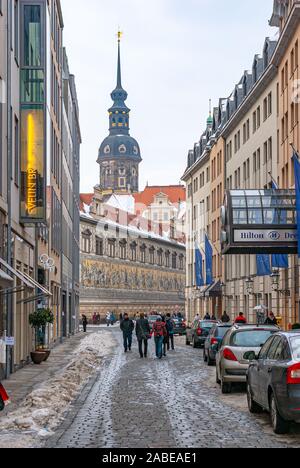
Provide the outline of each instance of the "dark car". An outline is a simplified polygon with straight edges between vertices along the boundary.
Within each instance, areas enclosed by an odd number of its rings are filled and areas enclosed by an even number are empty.
[[[218,323],[217,321],[207,320],[202,320],[196,319],[193,324],[192,327],[187,329],[186,334],[186,344],[187,346],[192,343],[194,348],[203,347],[206,339],[214,325]]]
[[[186,322],[184,318],[179,318],[175,317],[177,318],[172,318],[172,319],[174,323],[174,335],[179,335],[181,336],[186,334],[187,326],[186,327]]]
[[[300,423],[300,331],[287,333],[281,332],[273,335],[265,344],[257,357],[253,352],[246,353],[248,358],[252,359],[247,376],[247,393],[249,409],[251,413],[259,413],[263,410],[270,412],[273,429],[276,434],[286,434],[289,430],[291,421]]]
[[[210,366],[214,365],[216,361],[216,356],[219,346],[228,330],[233,326],[230,324],[223,324],[215,324],[210,331],[208,336],[205,341],[204,348],[203,356],[204,358],[204,362],[207,362],[209,367]]]

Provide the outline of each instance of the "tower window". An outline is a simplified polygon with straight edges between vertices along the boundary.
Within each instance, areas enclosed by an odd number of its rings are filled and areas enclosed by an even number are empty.
[[[122,154],[124,154],[128,151],[127,150],[125,145],[121,145],[119,148],[119,152]]]
[[[125,176],[126,170],[125,168],[121,168],[119,169],[119,173],[121,176]]]
[[[126,179],[124,177],[120,177],[122,178],[119,178],[119,187],[124,188],[126,187]]]

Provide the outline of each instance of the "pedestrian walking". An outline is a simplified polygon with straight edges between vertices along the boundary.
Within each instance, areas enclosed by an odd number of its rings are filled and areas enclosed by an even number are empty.
[[[247,324],[247,320],[244,315],[243,313],[240,313],[238,317],[235,320],[235,324]]]
[[[132,337],[134,329],[134,322],[129,318],[128,314],[124,314],[124,318],[121,323],[120,325],[121,331],[123,332],[124,350],[126,354],[128,350],[131,351],[132,345]]]
[[[101,316],[99,312],[96,317],[96,321],[97,325],[100,325],[101,323]]]
[[[278,322],[273,312],[270,312],[268,315],[268,316],[265,322],[265,325],[273,325],[277,326],[278,324]]]
[[[87,331],[88,320],[86,315],[82,315],[82,324],[84,333],[88,332]]]
[[[108,328],[111,324],[111,313],[109,312],[107,312],[106,317],[106,322]]]
[[[97,325],[97,316],[96,311],[93,315],[92,319],[93,325]]]
[[[166,317],[166,321],[167,339],[167,350],[169,351],[171,347],[174,352],[175,349],[174,340],[174,336],[175,324],[172,318],[170,313],[168,313]]]
[[[139,318],[136,323],[136,334],[138,342],[139,347],[139,351],[141,359],[143,358],[147,358],[148,350],[148,341],[151,336],[151,330],[149,322],[145,317],[144,313],[141,313]]]
[[[161,317],[158,317],[156,322],[154,323],[153,328],[154,339],[155,339],[156,356],[158,359],[162,359],[163,355],[163,348],[164,338],[167,334],[166,325],[163,321]]]
[[[230,318],[225,310],[224,312],[221,319],[222,323],[228,323],[230,322]]]
[[[0,411],[3,411],[6,405],[9,401],[9,397],[8,396],[5,389],[1,383],[0,381]]]

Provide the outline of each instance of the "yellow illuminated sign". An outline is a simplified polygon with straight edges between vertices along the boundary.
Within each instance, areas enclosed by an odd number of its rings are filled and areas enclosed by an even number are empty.
[[[22,109],[21,114],[21,218],[23,222],[40,222],[44,220],[45,214],[45,202],[44,161],[44,146],[45,142],[44,133],[44,111],[42,107],[35,109]]]

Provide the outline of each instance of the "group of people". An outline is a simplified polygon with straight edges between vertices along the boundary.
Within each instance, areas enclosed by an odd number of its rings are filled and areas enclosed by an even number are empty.
[[[124,348],[125,354],[132,349],[133,334],[135,329],[140,356],[141,359],[148,357],[148,342],[154,335],[156,357],[161,360],[170,349],[175,350],[174,333],[175,325],[170,313],[165,316],[159,316],[151,328],[148,318],[144,313],[141,313],[135,324],[132,319],[130,319],[128,314],[125,314],[120,324],[121,331],[123,332]]]
[[[273,312],[269,312],[266,319],[264,323],[266,325],[278,325],[278,322]],[[245,325],[247,324],[247,320],[243,313],[242,312],[234,319],[234,324],[238,324]],[[230,323],[231,321],[230,317],[229,316],[225,310],[221,318],[221,322],[224,323]],[[209,313],[207,313],[204,318],[204,320],[210,320],[217,321],[217,319],[214,313],[211,317]],[[199,314],[195,317],[200,319],[200,318]]]

